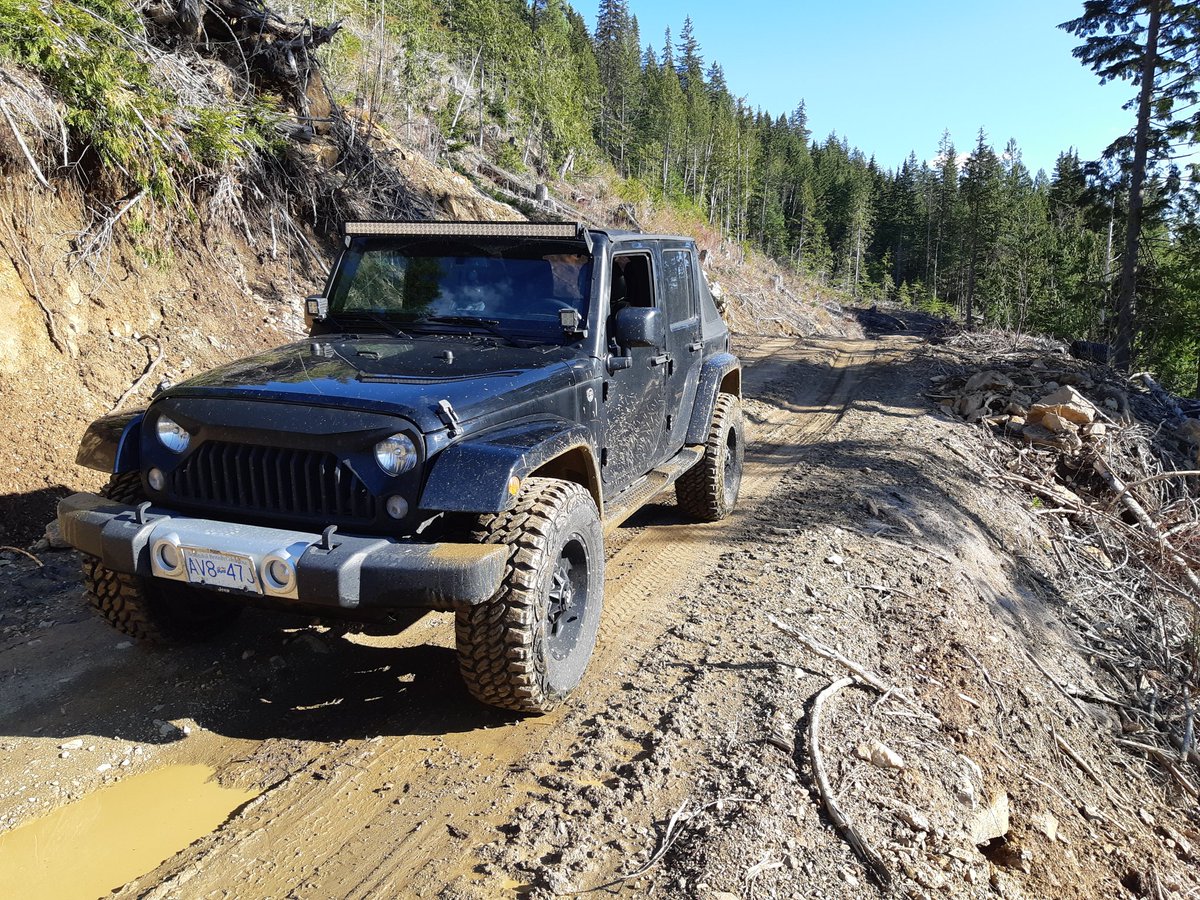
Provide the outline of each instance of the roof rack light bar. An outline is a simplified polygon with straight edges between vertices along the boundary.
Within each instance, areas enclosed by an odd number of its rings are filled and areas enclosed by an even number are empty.
[[[344,234],[349,237],[354,236],[450,236],[473,237],[523,237],[528,238],[587,239],[586,230],[579,223],[490,222],[388,221],[352,221],[344,223]]]

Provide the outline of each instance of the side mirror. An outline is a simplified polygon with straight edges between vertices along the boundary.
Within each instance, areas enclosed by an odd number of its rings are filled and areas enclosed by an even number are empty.
[[[615,324],[615,341],[622,348],[643,347],[663,347],[663,330],[660,310],[642,307],[628,307],[616,313]]]
[[[328,314],[328,299],[322,295],[310,296],[305,299],[305,313],[307,317],[313,320],[323,320]]]

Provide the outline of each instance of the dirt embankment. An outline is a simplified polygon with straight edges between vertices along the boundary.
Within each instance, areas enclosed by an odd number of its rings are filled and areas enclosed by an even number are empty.
[[[321,273],[312,260],[269,246],[250,247],[244,238],[196,224],[165,245],[119,228],[114,246],[88,259],[78,252],[89,244],[89,226],[95,224],[79,193],[66,186],[56,193],[24,189],[11,183],[0,193],[0,301],[5,311],[4,337],[0,342],[0,395],[3,407],[0,441],[0,542],[23,545],[40,534],[58,499],[70,489],[98,486],[102,477],[74,465],[75,451],[86,423],[111,411],[143,375],[148,375],[120,408],[137,409],[162,380],[175,381],[238,357],[295,339],[301,335],[300,299],[319,283]]]
[[[1045,523],[1026,494],[980,476],[989,446],[976,428],[944,413],[926,395],[932,378],[963,362],[913,336],[877,341],[756,340],[746,353],[750,451],[739,511],[727,522],[700,527],[680,520],[667,496],[624,525],[609,545],[605,613],[597,653],[583,687],[566,708],[545,718],[518,720],[470,704],[453,674],[451,623],[433,615],[398,637],[349,636],[254,614],[227,644],[167,654],[132,648],[81,609],[71,553],[49,554],[44,568],[10,557],[0,601],[0,834],[109,784],[173,764],[206,764],[229,786],[262,793],[223,824],[126,886],[120,896],[212,895],[546,897],[607,885],[620,895],[702,898],[929,896],[1185,897],[1200,890],[1195,868],[1196,820],[1178,786],[1118,743],[1112,685],[1084,644],[1089,599],[1054,557]],[[876,860],[868,866],[835,829],[813,769],[814,748],[823,762],[825,789]],[[814,701],[849,671],[831,651],[873,675]]]

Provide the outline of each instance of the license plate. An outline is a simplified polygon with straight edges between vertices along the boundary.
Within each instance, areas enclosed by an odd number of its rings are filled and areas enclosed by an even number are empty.
[[[189,547],[182,547],[187,578],[190,583],[199,585],[258,593],[262,592],[253,560],[247,555]]]

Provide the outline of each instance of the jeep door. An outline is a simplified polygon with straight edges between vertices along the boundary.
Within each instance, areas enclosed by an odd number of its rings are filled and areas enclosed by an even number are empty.
[[[654,258],[649,246],[638,242],[636,250],[615,252],[611,260],[606,335],[609,369],[603,385],[605,420],[601,457],[602,479],[607,492],[619,490],[648,471],[660,461],[666,423],[666,385],[667,371],[665,347],[620,347],[615,338],[615,318],[620,310],[630,307],[659,308]]]
[[[665,455],[671,455],[678,451],[683,445],[698,387],[703,351],[700,329],[700,318],[696,284],[695,254],[692,245],[681,243],[664,244],[661,252],[664,311],[666,315],[667,390],[666,405],[666,434],[662,449]]]

